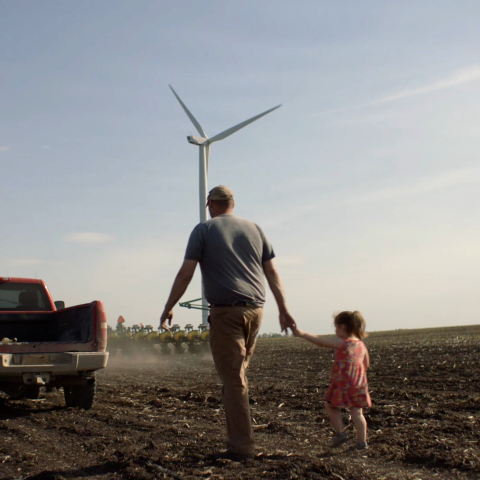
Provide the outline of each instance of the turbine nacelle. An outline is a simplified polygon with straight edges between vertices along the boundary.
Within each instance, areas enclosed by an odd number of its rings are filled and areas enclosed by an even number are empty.
[[[208,144],[208,138],[195,136],[187,136],[187,139],[189,143],[199,146],[203,145]]]

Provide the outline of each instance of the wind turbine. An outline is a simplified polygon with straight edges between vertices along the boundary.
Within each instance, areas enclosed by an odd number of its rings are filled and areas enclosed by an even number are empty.
[[[177,94],[171,85],[168,85],[198,132],[202,136],[187,136],[188,142],[199,147],[199,200],[200,222],[207,221],[207,178],[209,163],[210,149],[210,145],[215,142],[223,139],[231,135],[246,126],[280,107],[281,105],[272,108],[238,124],[210,138],[206,134],[201,126]],[[208,304],[206,299],[203,295],[202,302],[202,324],[208,324]],[[203,281],[202,283],[202,294],[203,292]]]

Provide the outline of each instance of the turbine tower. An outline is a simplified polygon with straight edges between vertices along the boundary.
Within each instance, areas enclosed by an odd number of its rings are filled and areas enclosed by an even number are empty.
[[[200,222],[207,221],[207,179],[209,163],[210,145],[215,142],[223,139],[229,136],[258,119],[278,108],[282,105],[279,105],[251,118],[240,123],[210,138],[206,134],[201,126],[177,94],[171,85],[169,85],[170,88],[201,137],[193,136],[187,136],[188,142],[199,147],[199,200]],[[208,324],[208,303],[203,292],[203,280],[202,283],[202,324]]]

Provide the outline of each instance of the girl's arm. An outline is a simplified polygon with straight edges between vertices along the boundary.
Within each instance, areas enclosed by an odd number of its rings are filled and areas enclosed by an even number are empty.
[[[364,358],[363,362],[364,362],[365,369],[368,369],[370,365],[370,361],[368,349],[366,349]]]
[[[316,336],[298,329],[293,330],[294,336],[301,337],[314,344],[323,347],[328,348],[337,349],[341,348],[344,342],[343,340],[337,337],[329,338]]]

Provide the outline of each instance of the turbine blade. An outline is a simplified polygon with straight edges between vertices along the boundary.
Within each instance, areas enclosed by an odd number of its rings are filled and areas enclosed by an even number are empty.
[[[244,127],[274,110],[278,109],[281,105],[275,107],[264,112],[245,121],[218,134],[214,136],[210,139],[208,141],[209,144],[213,143],[213,142],[221,140],[229,136]]]
[[[206,162],[206,169],[208,175],[209,162],[210,148],[209,144],[206,144],[205,148]]]
[[[169,85],[170,88],[177,99],[181,105],[185,112],[192,122],[200,135],[203,137],[208,138],[201,126],[177,94],[171,85]]]

